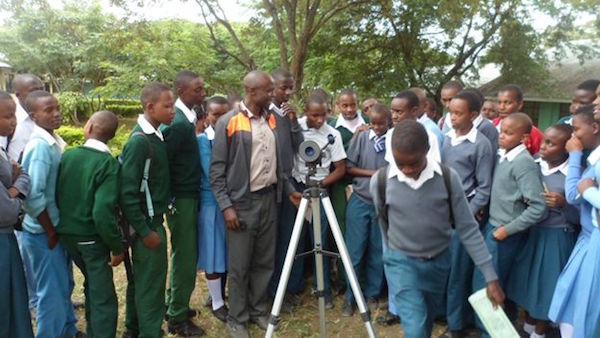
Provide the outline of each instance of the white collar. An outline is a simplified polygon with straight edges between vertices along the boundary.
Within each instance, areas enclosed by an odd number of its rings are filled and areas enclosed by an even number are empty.
[[[215,132],[212,126],[210,124],[209,126],[205,128],[204,132],[209,140],[214,140],[215,136]]]
[[[421,116],[417,118],[417,121],[421,123],[422,124],[424,123],[429,119],[426,113],[424,112],[422,112]]]
[[[369,140],[371,140],[375,138],[377,136],[373,129],[370,129],[369,132],[369,137],[368,135]]]
[[[137,122],[140,127],[145,134],[149,134],[149,135],[153,134],[157,136],[161,141],[165,141],[162,133],[159,129],[155,129],[147,120],[143,114],[140,114],[138,117]]]
[[[478,128],[481,123],[483,122],[483,118],[481,114],[482,113],[479,113],[475,120],[473,122],[473,126],[476,128]]]
[[[399,169],[395,163],[390,163],[389,171],[388,175],[388,179],[395,176],[399,182],[405,182],[411,189],[415,190],[419,189],[424,183],[433,178],[435,173],[442,174],[441,168],[439,164],[435,161],[427,160],[427,164],[416,180],[405,175]]]
[[[511,162],[523,151],[527,149],[524,144],[519,144],[519,145],[507,152],[506,151],[505,149],[500,149],[499,148],[498,153],[500,156],[499,162],[503,162],[505,158],[506,159],[510,162]]]
[[[286,112],[281,109],[276,105],[272,102],[269,107],[270,108],[268,109],[273,111],[280,116],[283,117],[286,115]]]
[[[354,133],[359,126],[367,123],[365,121],[362,116],[362,115],[359,111],[356,118],[351,121],[346,120],[340,112],[340,114],[337,119],[335,127],[336,129],[341,126],[347,129],[352,133]]]
[[[248,109],[243,100],[241,101],[240,102],[240,110],[246,113],[248,118],[251,119],[255,117],[255,114],[252,113],[250,109]],[[261,115],[258,115],[258,118],[265,118]]]
[[[194,112],[186,106],[180,98],[178,98],[175,103],[175,107],[181,110],[184,114],[190,123],[191,123],[195,124],[197,119],[195,112]]]
[[[41,138],[45,141],[51,146],[52,146],[56,145],[62,154],[66,146],[66,145],[65,141],[58,135],[55,133],[50,134],[50,133],[36,124],[32,133],[32,138],[34,134],[35,135],[39,136]]]
[[[23,121],[28,120],[33,122],[28,112],[21,105],[18,99],[15,96],[14,100],[16,104],[16,110],[17,124],[23,123]]]
[[[307,116],[303,116],[297,119],[300,126],[303,131],[308,131],[310,130],[322,133],[322,134],[331,133],[329,132],[331,131],[326,128],[331,127],[325,122],[320,128],[316,129],[318,128],[309,127],[307,123]]]
[[[90,138],[84,143],[84,147],[86,147],[94,149],[99,151],[104,152],[110,153],[110,150],[107,144],[96,139]]]
[[[471,142],[471,143],[475,143],[476,142],[477,134],[478,133],[477,128],[473,125],[469,132],[466,134],[461,136],[457,136],[456,134],[456,130],[452,128],[447,134],[450,137],[451,141],[451,145],[454,146],[458,145],[467,140]]]
[[[548,176],[555,173],[560,171],[560,172],[566,176],[568,172],[568,160],[557,166],[553,168],[550,168],[548,163],[544,160],[540,158],[539,158],[535,160],[538,162],[543,176]]]
[[[587,159],[587,162],[593,167],[600,158],[600,146],[599,146],[593,150],[590,154]]]

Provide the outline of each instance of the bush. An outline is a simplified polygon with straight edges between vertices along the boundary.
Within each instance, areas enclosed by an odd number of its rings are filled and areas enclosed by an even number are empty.
[[[124,117],[135,117],[140,114],[143,114],[143,110],[141,104],[137,103],[139,104],[133,105],[120,105],[122,104],[115,105],[111,104],[107,104],[104,109],[108,110],[114,113],[119,116]]]
[[[64,125],[59,128],[56,131],[57,134],[62,137],[67,144],[67,148],[69,148],[80,145],[84,144],[85,140],[83,128],[68,125]]]

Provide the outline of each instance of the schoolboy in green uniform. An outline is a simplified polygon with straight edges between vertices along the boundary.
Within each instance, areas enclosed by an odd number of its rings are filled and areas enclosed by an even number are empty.
[[[85,305],[88,337],[114,337],[116,333],[118,310],[118,305],[113,280],[112,266],[116,266],[122,262],[124,257],[123,247],[116,223],[115,212],[118,196],[119,163],[112,155],[106,143],[114,137],[118,124],[117,118],[112,112],[102,111],[93,114],[84,128],[86,141],[84,145],[66,151],[61,158],[57,188],[57,202],[59,209],[60,225],[57,229],[60,241],[84,276]]]
[[[200,184],[202,170],[196,136],[196,125],[197,117],[192,108],[201,105],[204,100],[204,81],[197,73],[187,70],[183,70],[177,74],[174,83],[178,98],[175,103],[175,116],[171,124],[163,129],[169,161],[171,196],[171,209],[167,216],[167,220],[170,231],[171,245],[171,269],[167,294],[167,314],[169,319],[168,328],[169,333],[185,336],[194,336],[203,334],[203,330],[194,324],[189,317],[195,316],[197,312],[189,310],[189,301],[194,288],[196,279],[197,245],[197,230],[198,188]]]
[[[136,232],[132,243],[133,283],[128,284],[127,292],[126,325],[127,332],[123,336],[134,337],[161,337],[163,333],[161,327],[165,313],[164,297],[167,268],[166,245],[166,236],[163,224],[163,217],[167,210],[169,199],[169,167],[166,144],[162,133],[159,129],[160,124],[170,124],[174,116],[174,97],[168,86],[158,83],[150,83],[143,88],[141,95],[141,100],[145,114],[140,115],[129,139],[125,145],[122,153],[120,205],[126,219]],[[146,160],[151,160],[147,183],[143,180]],[[151,203],[146,200],[146,191],[150,191]],[[144,192],[139,192],[142,185]]]

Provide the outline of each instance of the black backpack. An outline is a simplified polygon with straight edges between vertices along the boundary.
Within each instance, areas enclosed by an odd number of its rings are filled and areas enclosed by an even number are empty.
[[[386,198],[386,194],[387,180],[389,172],[389,164],[384,167],[379,169],[376,174],[378,179],[378,186],[377,186],[379,197],[382,203],[382,207],[379,211],[378,216],[388,224],[388,206]],[[453,228],[454,228],[454,216],[453,209],[451,201],[452,192],[450,179],[451,173],[450,168],[442,164],[440,164],[442,175],[448,198],[447,199],[449,205],[450,221]]]

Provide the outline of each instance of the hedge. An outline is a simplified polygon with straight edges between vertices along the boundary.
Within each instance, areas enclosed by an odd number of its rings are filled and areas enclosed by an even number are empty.
[[[76,125],[81,125],[83,121],[87,120],[93,112],[101,110],[109,110],[118,115],[124,117],[134,117],[144,112],[139,101],[140,100],[124,99],[120,99],[92,97],[86,96],[78,92],[63,92],[55,94],[60,104],[65,122]]]
[[[56,130],[56,133],[62,137],[67,144],[67,149],[84,144],[85,140],[84,132],[82,127],[77,127],[68,125],[64,125]],[[124,145],[129,137],[130,131],[125,125],[122,125],[117,131],[115,136],[108,144],[112,154],[116,156],[121,153]]]
[[[142,110],[141,104],[133,105],[119,105],[107,104],[103,109],[108,110],[114,113],[119,116],[124,117],[134,117],[140,114],[143,114],[143,108]]]

